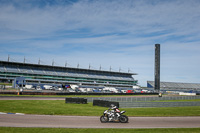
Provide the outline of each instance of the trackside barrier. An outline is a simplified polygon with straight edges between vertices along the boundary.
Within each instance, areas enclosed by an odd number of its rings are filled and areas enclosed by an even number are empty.
[[[93,106],[99,106],[106,107],[110,107],[111,105],[112,104],[118,107],[119,107],[119,102],[108,101],[102,100],[93,100]]]
[[[66,98],[65,101],[65,103],[76,103],[81,104],[79,103],[86,104],[87,104],[87,99],[81,98]]]
[[[159,97],[155,96],[157,97],[153,96],[155,97],[90,97],[86,98],[88,99],[88,102],[92,102],[94,100],[103,100],[108,101],[123,102],[144,102],[149,101],[147,102],[152,101],[158,101],[173,100],[185,100],[200,99],[200,96],[165,96]]]
[[[193,106],[200,106],[200,102],[127,102],[123,103],[125,102],[120,102],[120,107],[123,108],[138,108],[139,106],[139,108],[143,107],[141,108],[148,107],[178,107]]]
[[[200,99],[200,96],[166,96],[162,97],[88,97],[88,102],[91,102],[97,100],[97,103],[92,102],[94,103],[92,104],[98,104],[98,101],[110,101],[119,102],[119,106],[122,108],[126,108],[143,107],[177,107],[194,106],[200,106],[200,102],[199,101],[189,102],[191,101],[179,102],[166,102],[168,100],[185,100]],[[165,102],[161,102],[164,101],[166,101]],[[156,101],[158,102],[155,102]]]

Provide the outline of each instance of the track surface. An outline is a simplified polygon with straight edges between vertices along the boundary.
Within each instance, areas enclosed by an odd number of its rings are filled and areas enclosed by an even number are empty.
[[[200,117],[129,117],[129,123],[101,123],[99,119],[99,117],[93,116],[61,116],[41,115],[26,115],[6,114],[0,114],[0,127],[38,127],[59,128],[191,128],[200,127]]]

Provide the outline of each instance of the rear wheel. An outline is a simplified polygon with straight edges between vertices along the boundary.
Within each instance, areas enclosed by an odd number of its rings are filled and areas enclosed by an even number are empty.
[[[120,122],[123,123],[127,123],[128,121],[128,117],[124,115],[121,115],[119,119]]]
[[[105,123],[108,122],[108,117],[107,117],[103,115],[100,117],[100,119],[101,123]]]

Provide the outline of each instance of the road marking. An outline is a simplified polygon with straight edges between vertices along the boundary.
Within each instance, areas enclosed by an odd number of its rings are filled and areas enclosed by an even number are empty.
[[[8,114],[6,113],[0,112],[0,114]]]
[[[22,113],[13,113],[7,112],[9,113],[0,112],[0,114],[9,114],[22,115],[26,115]]]

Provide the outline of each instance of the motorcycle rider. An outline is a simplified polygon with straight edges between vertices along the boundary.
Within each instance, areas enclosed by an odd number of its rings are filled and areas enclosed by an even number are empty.
[[[111,111],[111,118],[110,116],[109,121],[114,120],[115,116],[119,117],[120,116],[119,112],[120,114],[120,111],[117,106],[116,106],[113,104],[109,105],[112,107],[110,107]]]
[[[116,122],[127,123],[128,121],[128,116],[124,115],[123,114],[127,111],[120,111],[117,106],[113,105],[110,105],[110,107],[102,113],[104,114],[100,116],[100,120],[102,123],[111,122]]]

